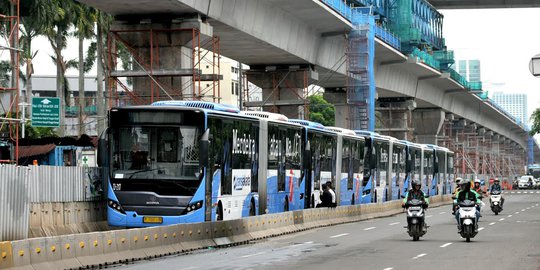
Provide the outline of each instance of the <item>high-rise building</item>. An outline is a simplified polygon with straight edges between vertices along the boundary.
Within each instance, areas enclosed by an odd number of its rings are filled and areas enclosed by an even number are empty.
[[[512,115],[521,121],[525,124],[529,123],[528,122],[527,105],[527,95],[522,93],[512,93],[494,92],[492,99],[505,110]]]
[[[470,82],[481,82],[481,78],[480,61],[478,60],[459,60],[458,63],[458,73],[464,77]]]

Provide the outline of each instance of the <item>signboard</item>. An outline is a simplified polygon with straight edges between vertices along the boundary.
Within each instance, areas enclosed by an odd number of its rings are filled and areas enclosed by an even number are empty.
[[[32,100],[32,127],[60,127],[60,98],[55,98],[33,97]]]

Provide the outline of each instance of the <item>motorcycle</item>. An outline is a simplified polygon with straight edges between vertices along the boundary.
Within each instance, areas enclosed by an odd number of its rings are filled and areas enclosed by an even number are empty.
[[[425,207],[427,206],[423,201],[416,199],[412,199],[406,203],[405,207],[407,211],[407,226],[406,226],[409,236],[413,237],[413,241],[418,241],[420,237],[424,235],[427,231],[427,227],[425,223]]]
[[[474,236],[478,233],[477,228],[478,225],[476,221],[476,211],[477,211],[475,202],[470,200],[464,200],[458,204],[459,208],[458,210],[459,216],[459,220],[458,220],[460,228],[460,232],[461,237],[466,239],[467,242],[470,242],[470,239],[476,237]]]
[[[491,209],[495,214],[496,215],[503,210],[501,204],[501,191],[495,190],[490,193],[490,203]]]

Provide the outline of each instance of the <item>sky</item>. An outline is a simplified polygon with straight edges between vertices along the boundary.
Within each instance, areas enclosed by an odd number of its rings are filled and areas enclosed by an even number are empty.
[[[538,32],[538,26],[540,26],[540,8],[531,8],[529,9],[494,9],[460,10],[440,10],[444,17],[443,33],[448,49],[454,51],[455,58],[460,60],[477,59],[481,61],[481,76],[484,90],[489,92],[491,97],[493,92],[518,93],[526,93],[528,100],[528,114],[530,115],[535,109],[540,107],[540,78],[533,77],[529,70],[529,60],[535,55],[540,53],[540,36]]]

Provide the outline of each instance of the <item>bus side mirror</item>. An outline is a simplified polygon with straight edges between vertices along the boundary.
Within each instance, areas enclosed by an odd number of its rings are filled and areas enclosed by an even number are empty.
[[[201,168],[204,167],[208,167],[209,161],[209,129],[206,129],[199,143],[199,163]]]
[[[372,151],[371,153],[370,160],[370,168],[372,169],[376,168],[377,164],[377,154],[379,154],[374,152],[376,151]]]
[[[411,170],[411,161],[408,159],[407,158],[405,165],[406,169],[405,167],[406,172],[410,172]]]
[[[97,160],[99,168],[100,167],[108,167],[108,136],[109,130],[108,128],[103,131],[99,137],[98,142]]]

